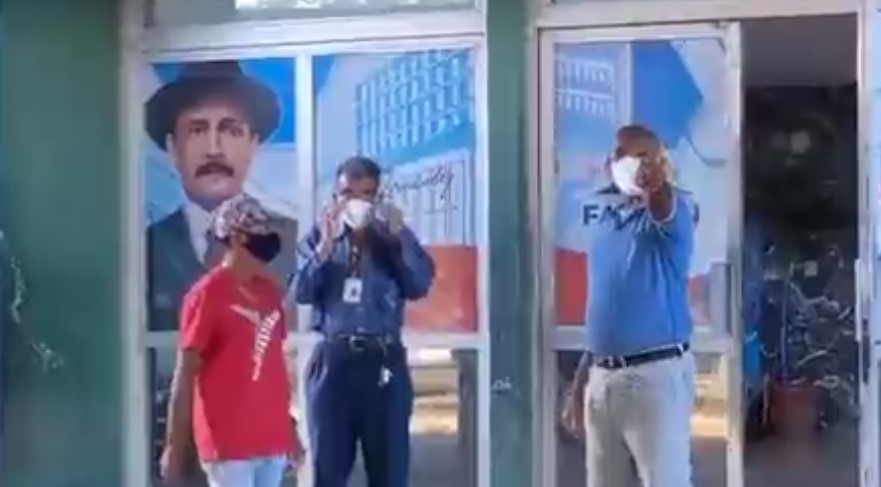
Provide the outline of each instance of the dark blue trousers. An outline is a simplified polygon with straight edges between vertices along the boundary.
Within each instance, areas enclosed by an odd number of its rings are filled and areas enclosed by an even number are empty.
[[[401,345],[375,346],[355,349],[345,342],[325,341],[317,346],[310,360],[307,372],[308,425],[312,451],[314,478],[314,487],[346,487],[352,470],[358,445],[360,444],[369,487],[407,487],[410,453],[409,421],[412,414],[414,393],[405,350]],[[382,379],[384,367],[391,373],[386,384]]]

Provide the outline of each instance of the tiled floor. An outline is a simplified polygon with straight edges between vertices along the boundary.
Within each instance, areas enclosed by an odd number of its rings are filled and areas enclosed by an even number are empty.
[[[809,442],[794,447],[781,440],[774,438],[748,445],[745,454],[745,487],[856,487],[858,454],[856,431],[854,427],[841,426]],[[726,444],[722,438],[698,438],[693,442],[694,487],[724,487],[726,475],[725,454]],[[571,474],[558,480],[558,487],[580,487],[584,485],[583,473],[565,469]]]

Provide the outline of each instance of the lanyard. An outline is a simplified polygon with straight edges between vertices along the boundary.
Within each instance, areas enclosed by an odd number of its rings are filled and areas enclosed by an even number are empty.
[[[350,241],[349,246],[349,277],[359,277],[360,273],[360,266],[363,254],[363,246]]]

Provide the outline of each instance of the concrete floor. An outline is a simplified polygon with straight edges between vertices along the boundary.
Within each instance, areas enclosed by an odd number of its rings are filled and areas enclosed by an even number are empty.
[[[856,424],[841,424],[818,436],[797,443],[774,437],[746,445],[744,456],[745,468],[744,477],[745,487],[856,487],[858,483],[858,440]],[[725,458],[725,440],[716,438],[696,439],[693,445],[695,487],[724,487],[726,471]]]
[[[773,438],[747,446],[745,458],[746,467],[745,478],[747,487],[832,487],[856,487],[858,483],[858,461],[859,457],[857,428],[855,424],[840,424],[831,430],[810,440],[796,444]]]
[[[857,441],[855,429],[841,426],[807,443],[793,447],[778,439],[770,439],[749,445],[745,453],[745,487],[857,487]],[[418,435],[413,440],[413,467],[411,473],[411,487],[473,487],[473,483],[462,477],[462,463],[459,456],[456,437],[441,435]],[[725,440],[718,438],[699,438],[693,443],[695,487],[724,487],[726,474],[725,457]],[[568,474],[560,475],[557,487],[585,487],[583,467],[580,472],[569,470]],[[367,487],[361,469],[356,469],[350,487]]]
[[[745,453],[745,470],[744,475],[746,487],[856,487],[858,483],[858,439],[855,425],[841,424],[828,432],[795,445],[777,438],[771,438],[747,445]],[[726,479],[726,442],[724,438],[707,436],[693,440],[694,487],[724,487]],[[583,447],[574,441],[562,441],[558,446],[558,476],[557,487],[586,487],[583,458]],[[424,487],[432,487],[439,484],[424,484]]]
[[[833,429],[794,446],[778,438],[770,438],[748,444],[745,453],[745,487],[857,487],[858,439],[856,425],[841,423]],[[413,451],[410,487],[475,487],[474,476],[465,457],[468,453],[459,440],[455,420],[457,408],[455,397],[427,394],[418,400],[412,441]],[[693,429],[696,435],[693,444],[694,487],[724,487],[726,480],[726,441],[724,437],[723,404],[707,398],[706,393],[697,406]],[[583,444],[570,437],[560,436],[558,445],[557,487],[586,487]],[[357,465],[349,487],[367,487],[363,472]]]
[[[414,435],[412,446],[413,461],[410,474],[410,487],[475,487],[474,479],[468,479],[467,470],[464,462],[459,453],[458,441],[456,437],[447,435],[423,435]],[[349,487],[367,487],[366,479],[360,465],[355,468]]]
[[[469,441],[460,441],[459,404],[463,391],[457,391],[455,369],[427,368],[415,372],[417,387],[416,411],[412,429],[412,460],[409,487],[475,487],[474,446],[464,447]],[[745,487],[857,487],[857,438],[855,426],[842,425],[797,447],[793,447],[778,439],[772,438],[749,444],[745,452]],[[696,435],[693,443],[694,487],[724,487],[726,476],[726,442],[723,436],[723,405],[709,387],[702,387],[692,427]],[[558,442],[557,487],[586,487],[583,445],[575,439],[561,435]],[[357,464],[348,487],[368,487],[361,466]],[[473,398],[466,394],[474,409]],[[287,486],[295,486],[293,480]]]

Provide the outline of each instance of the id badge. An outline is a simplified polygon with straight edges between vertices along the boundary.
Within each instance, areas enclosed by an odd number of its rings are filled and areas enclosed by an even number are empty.
[[[343,288],[343,302],[351,304],[356,304],[360,303],[363,289],[363,281],[359,278],[350,277],[345,280]]]

